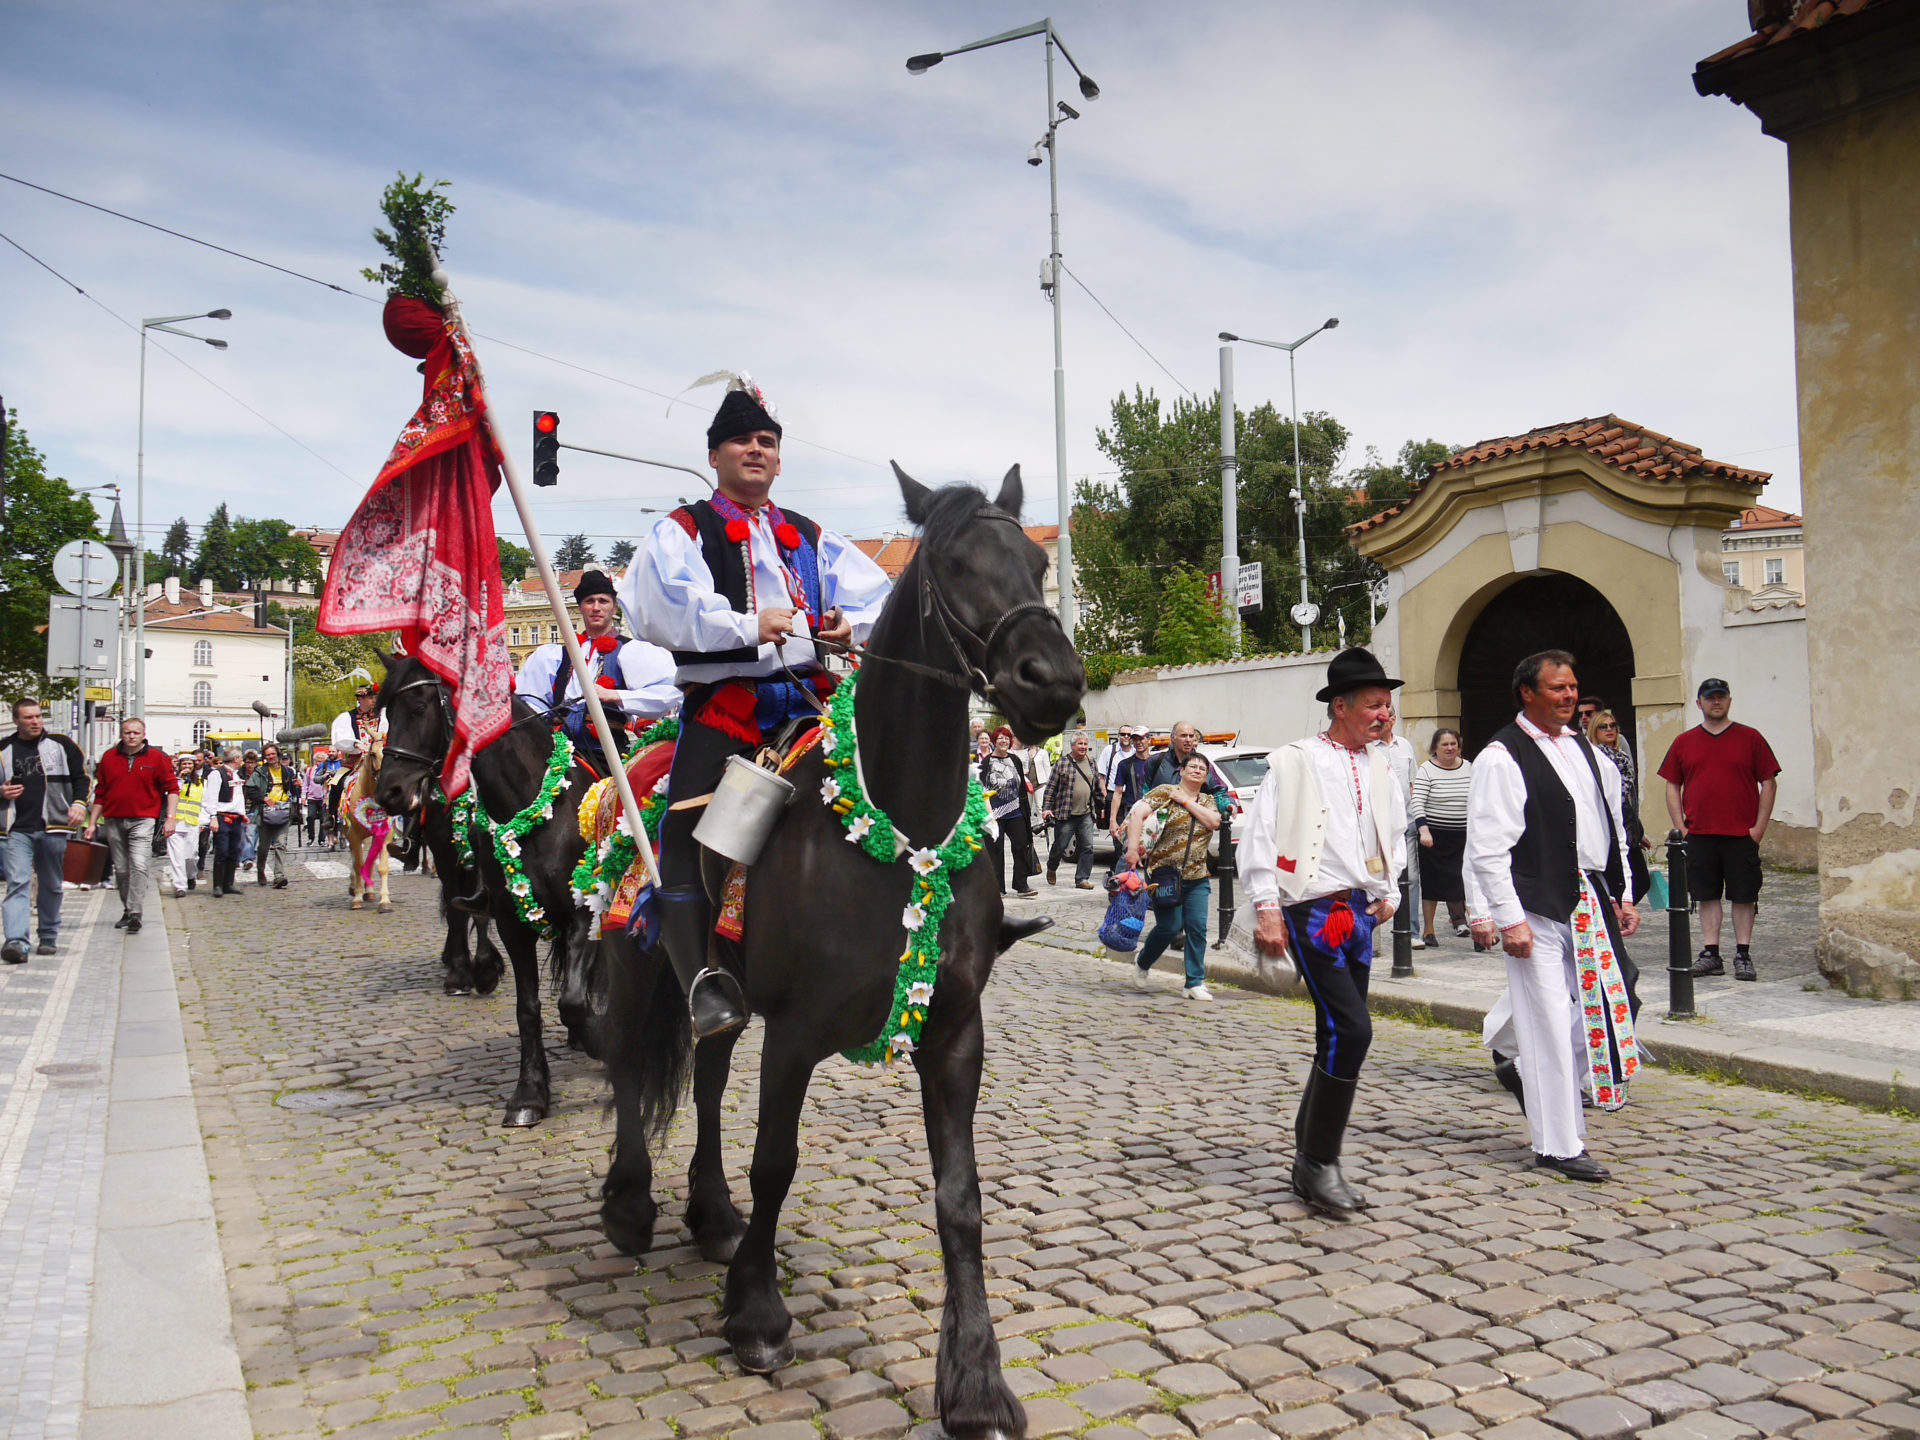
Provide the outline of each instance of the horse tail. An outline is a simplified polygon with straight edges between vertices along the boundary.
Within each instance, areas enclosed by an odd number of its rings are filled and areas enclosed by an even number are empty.
[[[653,984],[645,993],[631,982],[640,957],[625,955],[602,957],[618,979],[609,987],[608,1012],[602,1021],[606,1064],[615,1089],[637,1118],[649,1145],[662,1144],[690,1083],[694,1045],[687,1005],[671,967],[657,951],[653,956]]]

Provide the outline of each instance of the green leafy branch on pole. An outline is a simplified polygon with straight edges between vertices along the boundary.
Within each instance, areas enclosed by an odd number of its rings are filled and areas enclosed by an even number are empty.
[[[433,282],[434,256],[443,252],[448,221],[457,207],[442,191],[450,188],[450,181],[424,182],[423,173],[408,178],[403,171],[383,190],[381,208],[392,230],[374,228],[373,236],[392,258],[375,269],[362,269],[364,279],[386,284],[389,298],[405,296],[421,300],[438,307],[445,303],[441,288]]]

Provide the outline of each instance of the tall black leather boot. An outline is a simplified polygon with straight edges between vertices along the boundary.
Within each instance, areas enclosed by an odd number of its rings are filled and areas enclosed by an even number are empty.
[[[1357,1088],[1357,1080],[1340,1080],[1315,1067],[1304,1096],[1299,1124],[1300,1145],[1292,1169],[1292,1188],[1297,1197],[1317,1208],[1343,1213],[1362,1208],[1362,1203],[1346,1184],[1338,1164]]]
[[[1494,1073],[1500,1085],[1514,1097],[1523,1115],[1527,1112],[1523,1083],[1517,1065],[1517,1058],[1503,1055],[1494,1051]]]
[[[662,941],[683,991],[687,994],[693,1034],[697,1041],[740,1028],[747,1023],[747,1006],[737,981],[728,970],[707,966],[712,927],[712,906],[704,890],[696,887],[662,891],[657,895]]]
[[[477,868],[459,870],[453,885],[449,886],[448,905],[457,911],[483,918],[490,918],[490,907],[487,889]],[[467,894],[459,893],[463,889],[469,890]]]

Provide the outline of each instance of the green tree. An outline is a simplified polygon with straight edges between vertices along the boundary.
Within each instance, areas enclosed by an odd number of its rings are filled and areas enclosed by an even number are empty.
[[[1227,659],[1231,653],[1231,635],[1224,610],[1209,589],[1208,577],[1186,565],[1177,565],[1168,576],[1162,591],[1160,611],[1154,642],[1154,653],[1168,666]]]
[[[0,686],[10,695],[71,695],[75,686],[71,680],[50,680],[46,677],[48,600],[56,590],[51,567],[53,554],[70,540],[102,536],[95,510],[86,497],[74,493],[64,479],[48,475],[44,456],[34,448],[13,411],[9,420],[6,453],[6,513],[0,528]]]
[[[607,553],[607,562],[610,567],[621,568],[629,565],[637,549],[636,543],[628,538],[614,541]]]
[[[230,591],[237,588],[238,580],[234,570],[232,523],[226,503],[222,502],[210,516],[202,532],[199,548],[193,560],[192,571],[194,580],[209,579],[218,589]]]
[[[182,516],[171,524],[167,532],[160,552],[165,568],[164,575],[186,577],[193,552],[188,523]]]
[[[579,570],[596,560],[595,552],[586,534],[573,534],[566,537],[553,553],[552,559],[557,571]]]
[[[291,526],[283,520],[239,517],[231,523],[232,570],[237,584],[266,589],[275,581],[297,582],[317,585],[321,577],[319,557],[305,537],[293,535]]]
[[[533,565],[531,550],[508,541],[505,537],[495,536],[502,584],[509,584],[522,578]]]

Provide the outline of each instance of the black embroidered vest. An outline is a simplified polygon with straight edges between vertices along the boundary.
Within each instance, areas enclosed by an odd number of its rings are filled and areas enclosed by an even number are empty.
[[[752,614],[746,556],[743,545],[726,539],[726,521],[708,501],[701,500],[672,512],[671,516],[691,538],[697,539],[717,590],[739,614]],[[717,652],[671,651],[676,666],[747,663],[758,658],[760,647],[756,644]],[[805,536],[818,557],[820,526],[796,512],[782,508],[784,517]]]
[[[1534,738],[1514,722],[1496,733],[1489,742],[1501,744],[1518,765],[1526,786],[1523,833],[1511,848],[1513,882],[1523,908],[1561,923],[1570,918],[1578,900],[1579,868],[1575,803],[1559,774]],[[1575,740],[1593,776],[1597,802],[1608,828],[1608,857],[1605,876],[1611,899],[1624,893],[1616,832],[1591,745],[1576,733]]]

